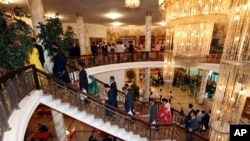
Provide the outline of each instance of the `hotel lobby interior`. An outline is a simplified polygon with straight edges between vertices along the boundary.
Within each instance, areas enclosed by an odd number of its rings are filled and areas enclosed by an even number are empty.
[[[124,0],[72,0],[68,1],[58,0],[0,0],[0,10],[10,15],[14,15],[12,10],[17,6],[27,13],[29,17],[21,17],[22,20],[31,26],[34,35],[38,40],[39,44],[44,45],[38,36],[42,31],[38,26],[38,22],[45,23],[53,19],[59,19],[63,30],[71,26],[74,33],[74,39],[80,47],[80,56],[70,57],[66,50],[67,62],[67,68],[71,81],[70,85],[62,82],[51,75],[53,66],[50,56],[45,50],[45,65],[42,71],[32,66],[27,66],[0,77],[1,90],[0,107],[1,118],[0,123],[0,141],[36,141],[40,140],[57,141],[87,141],[92,134],[98,141],[106,140],[151,141],[188,141],[193,139],[197,141],[230,141],[230,125],[250,125],[250,79],[249,75],[250,65],[250,0]],[[160,88],[163,90],[162,98],[170,98],[169,91],[174,92],[171,101],[172,123],[166,125],[156,120],[156,125],[149,123],[151,105],[148,99],[154,99],[158,110],[162,103],[159,97]],[[194,105],[193,109],[210,112],[209,129],[199,132],[204,126],[199,127],[193,134],[185,129],[185,120],[189,112],[188,104]],[[78,62],[84,62],[87,74],[94,76],[100,90],[93,95],[87,94],[79,90],[79,82],[77,66]],[[122,91],[123,84],[138,85],[139,96],[134,98],[133,104],[135,112],[132,116],[124,111],[124,106],[126,99],[125,95]],[[117,98],[118,108],[102,103],[107,93],[104,87],[104,83],[110,83],[109,77],[114,75],[118,90]],[[93,41],[98,45],[105,44],[111,48],[113,43],[115,51],[112,53],[93,55],[92,48]],[[116,52],[117,41],[123,42],[124,52]],[[42,133],[37,131],[39,122],[50,130]],[[5,17],[3,13],[1,19],[5,19],[6,24],[13,24],[12,17]],[[107,111],[112,111],[114,116],[110,117],[106,116]],[[129,47],[132,43],[134,49],[133,53],[129,52]],[[62,35],[57,38],[63,41],[67,38]],[[132,70],[133,75],[131,80],[129,74]],[[6,34],[0,34],[1,39]],[[0,65],[0,72],[4,69]],[[184,114],[179,111],[183,110]]]

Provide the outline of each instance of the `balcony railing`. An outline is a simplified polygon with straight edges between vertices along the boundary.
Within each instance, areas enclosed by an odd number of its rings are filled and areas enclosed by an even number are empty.
[[[69,64],[76,67],[79,61],[84,62],[86,68],[91,67],[109,64],[123,63],[130,62],[136,62],[155,61],[164,61],[164,52],[160,52],[158,55],[156,52],[149,52],[143,51],[141,52],[137,52],[133,54],[127,53],[117,53],[105,55],[95,55],[97,56],[91,55],[81,55],[80,57],[76,57],[70,58],[68,60]],[[221,55],[221,53],[211,53],[203,63],[220,63]]]

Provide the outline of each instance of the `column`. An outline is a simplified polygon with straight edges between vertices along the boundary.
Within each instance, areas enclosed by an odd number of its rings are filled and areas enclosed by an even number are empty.
[[[86,45],[84,44],[85,42],[85,32],[83,18],[83,14],[79,12],[77,12],[76,15],[76,20],[78,32],[77,34],[78,34],[80,49],[81,55],[87,54],[86,53]]]
[[[45,23],[46,21],[44,16],[45,14],[44,15],[43,1],[41,0],[28,0],[28,6],[31,14],[31,18],[33,26],[33,28],[35,32],[36,36],[37,35],[40,33],[40,29],[35,26],[38,26],[39,21],[40,22]],[[44,50],[44,58],[45,58],[44,69],[49,72],[52,73],[53,63],[51,61],[51,57],[49,56],[49,52],[46,50]],[[44,48],[41,43],[43,42],[41,40],[39,43],[43,48],[44,49]]]
[[[229,134],[230,130],[230,124],[242,124],[241,120],[245,118],[250,119],[246,115],[245,110],[247,110],[247,105],[246,100],[249,96],[250,86],[250,72],[249,74],[250,66],[250,52],[247,50],[250,50],[249,42],[250,30],[250,12],[249,1],[240,0],[236,0],[232,2],[230,14],[228,17],[230,17],[228,24],[228,28],[221,61],[219,74],[213,105],[211,110],[210,123],[211,130],[210,131],[210,141],[228,141],[230,136]]]
[[[145,92],[143,96],[144,100],[144,101],[148,101],[149,99],[149,95],[150,81],[150,69],[148,66],[146,69],[145,67],[145,71],[144,84],[144,88]]]
[[[200,87],[200,89],[198,97],[198,102],[199,104],[203,104],[204,100],[204,96],[206,91],[207,82],[208,80],[209,70],[202,70],[202,79]]]
[[[147,52],[146,57],[148,60],[149,58],[149,53],[147,53],[151,51],[151,33],[152,19],[152,12],[147,11],[146,15],[146,19],[145,22],[146,20],[145,27],[146,27],[145,31],[146,29],[145,34],[145,51]]]
[[[63,114],[57,111],[53,110],[51,111],[53,120],[55,124],[56,134],[57,132],[57,137],[59,141],[65,141],[67,140],[66,133],[66,129],[64,123]]]

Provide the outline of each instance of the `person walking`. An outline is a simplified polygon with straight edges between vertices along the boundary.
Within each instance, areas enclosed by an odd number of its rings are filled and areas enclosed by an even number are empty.
[[[53,57],[54,66],[53,67],[53,74],[56,78],[60,79],[66,83],[70,83],[71,82],[67,71],[66,69],[66,65],[67,59],[63,52],[61,52],[58,48],[57,44],[54,41],[52,44],[52,52],[54,56]]]
[[[188,131],[186,137],[186,141],[193,141],[192,133],[196,133],[198,129],[199,126],[198,121],[196,115],[197,117],[197,115],[196,111],[192,110],[190,113],[190,117],[191,117],[188,121],[188,125],[187,127]]]
[[[43,67],[44,65],[45,60],[44,57],[44,51],[42,46],[38,44],[37,43],[35,38],[32,38],[32,41],[35,46],[36,50],[37,49],[39,57],[40,62]]]
[[[118,107],[117,96],[118,90],[117,89],[117,85],[115,81],[115,77],[114,76],[110,76],[110,89],[112,89],[114,96],[113,94],[114,98],[115,102],[114,100],[115,103],[115,107]]]
[[[155,100],[150,99],[149,103],[150,101],[150,111],[149,124],[156,124],[157,112],[157,107],[154,101]]]
[[[79,84],[80,90],[85,92],[88,93],[88,88],[89,84],[88,81],[87,74],[84,68],[84,63],[80,62],[79,63],[78,67],[79,69]]]
[[[132,107],[133,109],[133,102],[131,93],[129,92],[127,87],[125,85],[122,89],[122,90],[125,94],[125,112],[131,115],[133,115],[132,111],[133,111]]]
[[[164,123],[168,123],[169,125],[172,121],[172,118],[170,104],[168,101],[168,99],[164,98],[162,100],[163,104],[160,108],[160,109],[157,114],[157,120],[159,120],[163,122]]]
[[[107,94],[106,100],[102,102],[105,103],[106,103],[114,107],[116,107],[116,101],[115,103],[114,93],[112,89],[111,89],[109,84],[104,84],[104,87]],[[107,109],[106,112],[106,116],[109,116],[111,118],[112,117],[114,113],[111,111]]]

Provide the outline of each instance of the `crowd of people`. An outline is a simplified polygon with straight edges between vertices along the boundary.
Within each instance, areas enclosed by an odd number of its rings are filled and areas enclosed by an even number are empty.
[[[193,104],[189,104],[188,107],[189,108],[186,119],[185,120],[185,126],[188,132],[186,138],[187,141],[192,141],[193,139],[191,134],[189,133],[196,133],[200,134],[208,129],[209,129],[209,123],[210,115],[211,111],[207,112],[204,110],[201,111],[198,109],[195,110],[193,107]]]
[[[161,123],[165,123],[169,124],[172,123],[171,100],[173,97],[172,91],[170,91],[167,98],[163,98],[162,93],[162,89],[160,89],[159,96],[162,102],[162,104],[158,110],[155,102],[153,98],[149,98],[150,106],[150,112],[149,123],[152,124]],[[187,114],[187,118],[181,123],[185,123],[186,128],[189,132],[198,133],[205,131],[209,128],[208,124],[210,115],[210,112],[202,111],[193,109],[193,105],[189,103],[189,110]],[[56,42],[53,42],[51,48],[53,56],[52,60],[54,64],[53,69],[53,76],[61,80],[65,83],[69,84],[71,81],[68,73],[66,68],[67,58],[65,54],[61,51]],[[117,45],[104,44],[106,42],[101,42],[98,46],[93,42],[91,49],[93,56],[99,56],[101,53],[104,61],[109,61],[113,58],[106,57],[110,53],[117,53],[117,61],[121,63],[122,57],[120,53],[124,52],[125,48],[122,42],[118,40]],[[79,89],[86,94],[94,95],[98,93],[99,87],[92,75],[88,76],[85,70],[84,66],[84,62],[79,62]],[[104,85],[106,93],[106,99],[101,102],[106,103],[115,108],[118,108],[117,93],[118,93],[116,81],[114,76],[110,76],[110,82],[105,84]],[[38,69],[43,70],[45,60],[43,53],[43,48],[37,44],[35,39],[32,39],[34,47],[29,59],[26,63],[29,64],[34,64]],[[124,85],[121,90],[125,93],[124,110],[126,113],[132,116],[135,114],[132,95],[129,85]],[[69,56],[72,57],[80,56],[80,49],[76,42],[73,42],[69,50]],[[162,75],[158,72],[158,79],[151,78],[152,82],[151,86],[159,86],[163,84],[163,79]],[[133,54],[135,49],[131,40],[127,49],[130,54],[131,61],[135,60]],[[106,115],[112,119],[115,111],[110,110],[106,110]],[[39,131],[44,132],[46,127],[39,123]],[[84,104],[88,104],[88,97],[84,96]],[[187,134],[187,141],[192,140],[191,134]],[[159,46],[157,46],[156,51],[160,52]],[[152,95],[152,91],[149,93]],[[89,84],[89,80],[91,81]]]

